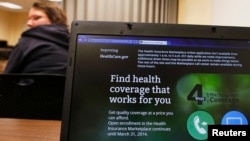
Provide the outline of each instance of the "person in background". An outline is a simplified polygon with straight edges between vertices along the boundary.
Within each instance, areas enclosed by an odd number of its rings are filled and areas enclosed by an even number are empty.
[[[23,32],[18,42],[11,53],[6,66],[4,73],[25,73],[54,74],[66,74],[67,59],[68,55],[69,33],[66,15],[59,5],[53,2],[43,1],[36,1],[33,5],[29,12],[28,17],[27,26],[30,28]]]

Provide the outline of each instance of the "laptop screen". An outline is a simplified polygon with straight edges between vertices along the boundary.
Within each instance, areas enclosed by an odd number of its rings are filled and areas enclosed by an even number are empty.
[[[178,141],[208,140],[208,125],[248,125],[250,115],[248,98],[250,91],[250,66],[248,57],[250,53],[250,29],[241,27],[218,27],[195,25],[182,25],[139,23],[73,21],[72,26],[69,62],[67,75],[61,137],[61,141],[161,141],[165,140],[172,141]]]

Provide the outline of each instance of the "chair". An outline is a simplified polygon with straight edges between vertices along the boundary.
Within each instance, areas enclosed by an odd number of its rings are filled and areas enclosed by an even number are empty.
[[[64,93],[65,77],[66,76],[62,75],[38,74],[0,74],[0,117],[5,118],[15,118],[32,119],[36,119],[61,120],[62,112],[63,99]]]

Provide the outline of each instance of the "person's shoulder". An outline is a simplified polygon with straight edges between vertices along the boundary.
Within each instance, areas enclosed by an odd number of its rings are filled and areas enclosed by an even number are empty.
[[[68,30],[66,26],[57,24],[50,24],[46,25],[40,25],[36,27],[30,29],[30,31],[35,32],[39,31],[40,32],[46,31],[47,32],[54,31],[52,32],[58,31],[58,30],[67,32]]]
[[[69,32],[67,28],[68,27],[66,27],[62,25],[54,24],[51,24],[47,25],[42,25],[31,28],[22,33],[22,37],[27,37],[34,38],[41,37],[46,39],[49,38],[53,37],[54,38],[58,37],[59,38],[63,38],[61,37],[68,38],[69,36]]]
[[[46,44],[52,44],[62,46],[66,48],[68,47],[69,37],[70,36],[66,26],[55,24],[50,24],[48,25],[42,25],[29,29],[22,34],[20,41],[24,42],[33,43]]]

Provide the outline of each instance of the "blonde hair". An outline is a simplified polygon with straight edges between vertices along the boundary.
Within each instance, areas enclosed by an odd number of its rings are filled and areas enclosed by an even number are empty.
[[[68,27],[67,19],[66,15],[63,10],[60,6],[53,2],[45,1],[38,1],[33,3],[33,8],[34,8],[44,11],[47,16],[52,24],[60,24],[65,26]]]

